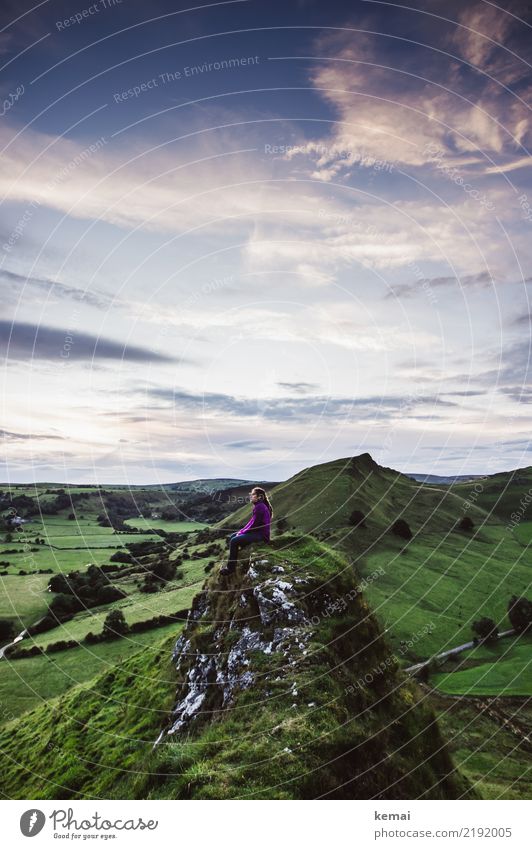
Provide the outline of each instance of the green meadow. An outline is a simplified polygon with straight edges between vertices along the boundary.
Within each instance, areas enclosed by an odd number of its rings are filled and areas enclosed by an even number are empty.
[[[155,518],[133,518],[125,521],[125,524],[130,527],[139,529],[141,531],[153,531],[162,530],[168,532],[189,532],[198,530],[209,526],[205,523],[190,521],[171,521]]]
[[[10,722],[39,706],[48,704],[62,694],[113,669],[119,670],[126,659],[143,649],[156,646],[161,639],[177,636],[184,625],[175,623],[107,642],[81,646],[49,654],[4,661],[0,681],[0,725]],[[69,638],[66,632],[61,638]]]
[[[441,691],[451,694],[477,696],[532,696],[532,635],[528,634],[518,638],[509,637],[498,640],[493,646],[482,645],[465,651],[457,657],[451,670],[434,674],[430,682]]]

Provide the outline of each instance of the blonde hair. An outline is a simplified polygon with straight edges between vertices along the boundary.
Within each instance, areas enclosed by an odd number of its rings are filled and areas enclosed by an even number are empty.
[[[271,503],[265,490],[262,487],[256,486],[251,491],[258,494],[266,505],[270,513],[270,519],[273,515],[273,509]]]

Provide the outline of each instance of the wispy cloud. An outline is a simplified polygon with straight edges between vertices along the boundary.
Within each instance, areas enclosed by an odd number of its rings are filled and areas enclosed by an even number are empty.
[[[293,392],[303,395],[318,390],[318,385],[316,384],[302,381],[294,382],[288,382],[282,381],[276,383],[281,389]]]
[[[149,389],[147,394],[153,398],[167,401],[178,412],[191,411],[200,416],[214,416],[221,413],[239,418],[259,418],[275,421],[302,422],[346,418],[355,411],[359,417],[391,418],[398,410],[403,414],[419,405],[428,405],[442,407],[457,407],[456,402],[449,401],[435,395],[420,396],[415,398],[408,396],[373,396],[352,398],[348,397],[317,396],[286,398],[267,397],[263,398],[240,398],[229,394],[208,392],[202,393],[194,393],[178,389],[155,388]]]
[[[18,433],[6,430],[0,429],[0,438],[11,441],[41,440],[60,440],[65,438],[55,434],[33,433]]]
[[[29,293],[34,293],[48,297],[72,300],[76,302],[101,309],[109,308],[113,301],[111,297],[102,293],[87,290],[77,287],[64,284],[60,282],[36,276],[27,276],[5,269],[0,269],[0,278],[8,282],[10,286],[5,286],[0,289],[0,296],[5,304],[15,303],[23,293],[26,300]]]
[[[243,439],[230,442],[224,443],[224,447],[225,447],[237,450],[264,451],[268,450],[269,446],[260,441],[249,439]]]
[[[529,65],[514,51],[517,34],[524,31],[512,16],[490,4],[476,2],[454,7],[458,13],[458,26],[449,20],[449,4],[437,4],[423,16],[404,15],[419,27],[411,42],[404,36],[409,49],[397,51],[395,42],[379,31],[377,21],[370,10],[365,17],[348,20],[343,31],[328,32],[316,39],[312,82],[318,92],[335,110],[339,119],[328,139],[307,142],[305,152],[313,164],[310,171],[317,180],[339,179],[371,156],[382,162],[393,161],[400,166],[435,168],[429,149],[439,148],[450,162],[476,174],[492,167],[490,157],[507,156],[503,161],[505,170],[524,166],[523,158],[531,138],[526,82],[521,100],[515,87],[529,72]],[[429,44],[431,32],[437,36],[439,49],[432,51]]]

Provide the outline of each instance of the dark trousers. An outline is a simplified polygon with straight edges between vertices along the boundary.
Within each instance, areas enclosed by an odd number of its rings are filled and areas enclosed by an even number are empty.
[[[240,535],[236,533],[233,534],[228,538],[229,550],[228,566],[235,567],[237,562],[239,548],[252,544],[252,543],[264,541],[264,537],[261,531],[250,530]]]

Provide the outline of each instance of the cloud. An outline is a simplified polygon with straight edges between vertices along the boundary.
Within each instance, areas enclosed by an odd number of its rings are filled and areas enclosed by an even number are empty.
[[[520,325],[528,326],[532,326],[532,313],[528,312],[518,316],[513,319],[511,323],[516,326],[522,326]]]
[[[268,450],[270,446],[268,446],[261,442],[254,440],[239,440],[222,444],[227,448],[248,450],[257,451],[263,451]]]
[[[1,291],[5,303],[13,303],[15,299],[16,290],[20,298],[20,292],[29,290],[49,296],[53,296],[63,299],[68,299],[101,309],[106,309],[113,303],[113,299],[103,293],[93,292],[45,278],[24,275],[8,270],[0,269],[0,277],[12,284],[8,287],[3,287]]]
[[[406,298],[415,297],[419,295],[426,297],[431,290],[442,287],[446,288],[451,286],[466,287],[476,286],[486,288],[494,285],[495,281],[489,272],[485,271],[459,277],[445,276],[428,278],[424,278],[402,285],[398,285],[391,288],[385,295],[385,299]]]
[[[530,68],[507,49],[523,28],[508,14],[483,2],[457,6],[458,24],[445,23],[450,4],[440,5],[442,17],[438,20],[429,15],[407,16],[417,28],[403,49],[381,31],[382,20],[371,14],[345,24],[345,30],[326,33],[316,40],[314,52],[319,59],[312,68],[311,81],[317,92],[335,110],[338,121],[328,138],[307,142],[304,150],[311,163],[308,173],[324,181],[336,180],[354,167],[371,167],[371,158],[414,168],[435,165],[429,150],[436,145],[452,163],[479,175],[479,166],[492,167],[488,157],[506,156],[505,170],[524,166],[523,158],[531,139],[527,84],[525,78]],[[504,86],[524,82],[521,99]],[[431,35],[437,39],[440,50],[430,50]],[[291,158],[301,152],[296,149],[286,155]],[[454,59],[453,53],[465,61]]]
[[[509,386],[499,387],[500,391],[516,403],[525,404],[532,404],[532,388],[524,386]]]
[[[9,360],[43,360],[54,361],[58,364],[74,360],[105,359],[144,363],[152,361],[165,362],[184,362],[172,357],[156,353],[147,349],[114,341],[75,330],[62,329],[27,323],[2,320],[0,324],[0,344],[3,355]]]
[[[485,395],[487,391],[483,390],[471,390],[455,390],[443,393],[444,395],[449,396],[472,397]]]
[[[0,437],[9,441],[42,440],[61,440],[65,438],[58,435],[52,434],[26,433],[18,433],[1,429],[0,430]]]
[[[487,363],[491,361],[495,364],[495,368],[490,368],[474,375],[468,374],[455,374],[452,379],[458,382],[462,380],[473,381],[480,386],[484,386],[505,395],[517,403],[527,404],[532,402],[532,388],[531,384],[532,364],[532,340],[528,338],[504,346],[500,349],[487,349],[482,354],[483,361]]]
[[[0,191],[9,201],[47,207],[64,212],[75,218],[104,221],[119,227],[131,228],[141,224],[144,231],[182,233],[215,221],[224,232],[241,230],[242,225],[237,216],[255,211],[257,207],[256,179],[261,174],[267,178],[269,170],[250,154],[254,149],[252,144],[246,145],[241,132],[227,137],[221,129],[214,142],[208,133],[195,139],[195,143],[188,148],[182,146],[178,155],[171,144],[148,148],[140,141],[127,145],[121,138],[118,146],[108,145],[103,136],[91,145],[97,150],[89,154],[91,143],[82,148],[83,142],[50,135],[28,128],[14,140],[19,129],[4,123],[0,128],[0,145],[3,151],[0,167]]]
[[[318,384],[311,383],[302,381],[296,382],[286,382],[282,381],[277,383],[276,385],[285,390],[294,392],[297,394],[307,394],[318,389]]]
[[[496,78],[506,85],[514,84],[528,74],[527,64],[512,58],[508,51],[510,38],[515,28],[515,20],[505,10],[483,2],[465,4],[458,17],[458,24],[450,39],[450,43],[467,62]],[[526,13],[526,3],[513,3],[516,15],[520,8]]]

